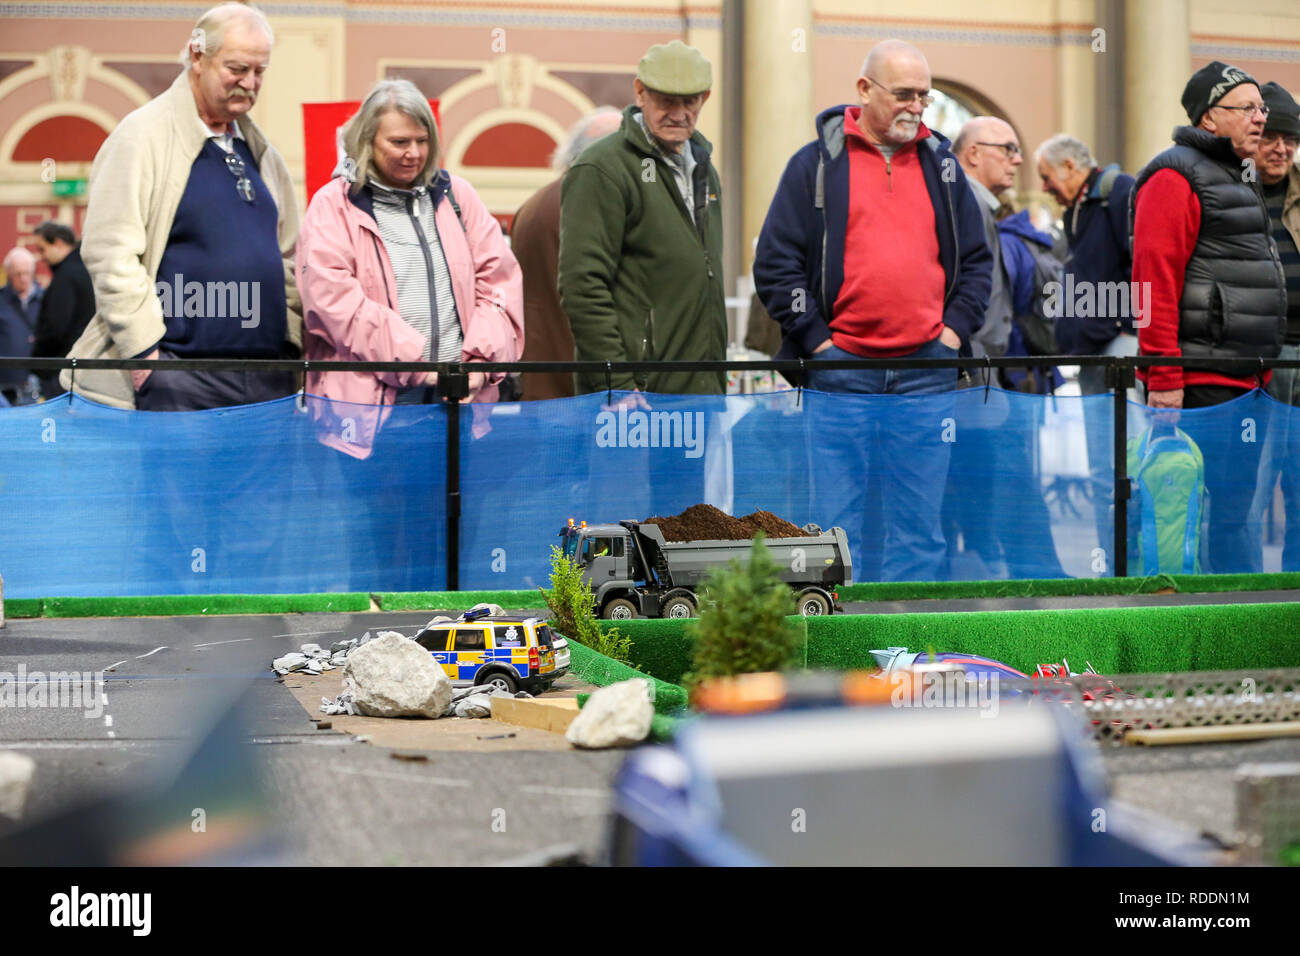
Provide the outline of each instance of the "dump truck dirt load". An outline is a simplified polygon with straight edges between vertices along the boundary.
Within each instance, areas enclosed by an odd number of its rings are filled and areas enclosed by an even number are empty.
[[[831,614],[839,605],[835,587],[853,582],[851,560],[845,532],[838,526],[825,531],[812,524],[800,528],[764,510],[736,519],[708,505],[695,505],[676,517],[621,521],[611,524],[570,523],[560,531],[564,554],[580,566],[594,593],[596,607],[601,617],[616,620],[638,617],[696,617],[699,601],[697,590],[710,572],[734,559],[747,558],[755,535],[762,531],[765,543],[781,571],[780,578],[794,590],[799,612],[806,616]]]

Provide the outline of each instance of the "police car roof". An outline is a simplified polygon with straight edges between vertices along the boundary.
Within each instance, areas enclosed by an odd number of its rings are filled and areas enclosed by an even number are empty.
[[[506,615],[486,615],[469,620],[441,621],[437,626],[448,626],[458,624],[474,624],[489,623],[512,624],[543,624],[548,623],[534,616]]]

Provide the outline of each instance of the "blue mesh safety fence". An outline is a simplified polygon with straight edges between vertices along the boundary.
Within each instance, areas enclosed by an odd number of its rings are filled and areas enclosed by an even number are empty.
[[[459,586],[464,589],[530,589],[547,583],[550,548],[567,519],[601,522],[671,515],[705,502],[737,516],[764,509],[797,525],[843,526],[849,536],[855,580],[951,580],[1110,576],[1113,572],[1112,396],[1051,397],[977,388],[929,396],[827,394],[809,391],[722,397],[612,394],[621,407],[606,408],[606,393],[559,400],[461,407]],[[66,396],[50,403],[0,411],[0,567],[8,597],[407,590],[439,590],[447,584],[446,409],[441,406],[345,406],[310,397],[205,412],[153,413],[116,410]],[[1148,441],[1147,493],[1130,501],[1129,574],[1140,574],[1176,524],[1190,537],[1202,573],[1297,569],[1300,547],[1282,539],[1285,512],[1300,510],[1300,424],[1295,410],[1257,391],[1221,406],[1157,415],[1140,405],[1128,405],[1129,439],[1189,437],[1204,458],[1203,498],[1195,471],[1189,480],[1167,443]],[[374,449],[366,459],[346,454],[322,440]],[[1191,521],[1189,486],[1202,506]],[[1141,445],[1129,457],[1142,464]]]

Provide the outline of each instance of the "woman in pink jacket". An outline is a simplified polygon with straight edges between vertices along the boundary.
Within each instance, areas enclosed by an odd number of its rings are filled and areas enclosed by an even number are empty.
[[[496,223],[470,184],[438,167],[437,129],[427,100],[410,81],[392,80],[378,83],[344,131],[345,172],[315,194],[302,224],[296,256],[304,318],[303,353],[307,360],[511,362],[520,359],[523,347],[522,271]],[[307,371],[306,392],[327,400],[308,400],[320,442],[341,452],[319,477],[330,490],[318,502],[334,516],[349,559],[348,580],[329,583],[350,590],[417,590],[440,586],[445,523],[441,506],[441,468],[428,447],[428,436],[442,437],[436,414],[412,409],[393,416],[393,405],[437,403],[434,372],[319,372]],[[502,374],[469,374],[474,436],[482,438]]]
[[[385,80],[374,87],[344,131],[347,176],[338,176],[314,195],[300,230],[297,260],[304,315],[303,356],[307,360],[508,362],[520,359],[523,347],[522,271],[498,225],[468,182],[439,168],[437,129],[427,100],[409,80]],[[307,372],[306,392],[331,400],[311,407],[324,443],[357,458],[368,458],[391,405],[436,402],[433,372]],[[469,402],[495,402],[502,374],[471,373]],[[487,420],[480,414],[475,421],[482,428]]]

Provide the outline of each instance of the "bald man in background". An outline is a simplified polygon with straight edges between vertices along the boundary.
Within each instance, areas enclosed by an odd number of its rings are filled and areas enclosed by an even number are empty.
[[[986,241],[993,256],[991,293],[983,324],[971,338],[973,355],[999,357],[1005,355],[1012,324],[1012,294],[1007,282],[1002,257],[997,218],[1001,195],[1013,187],[1017,170],[1024,160],[1015,130],[1004,120],[989,115],[970,119],[963,126],[953,144],[953,151],[965,172],[979,205]]]

